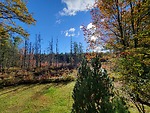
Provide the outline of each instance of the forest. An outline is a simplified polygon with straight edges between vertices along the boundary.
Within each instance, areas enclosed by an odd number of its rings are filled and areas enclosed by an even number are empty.
[[[79,113],[150,113],[150,4],[150,0],[96,0],[93,6],[90,10],[91,22],[92,27],[88,28],[87,25],[82,25],[81,29],[83,33],[85,42],[88,46],[85,51],[83,42],[79,42],[72,39],[74,35],[71,35],[69,42],[69,52],[59,52],[61,43],[60,38],[51,37],[45,50],[42,49],[42,35],[39,33],[35,34],[34,38],[35,42],[33,42],[29,39],[31,34],[18,22],[20,22],[26,25],[32,26],[36,25],[38,21],[34,17],[32,13],[28,9],[26,0],[1,0],[0,3],[0,112],[3,113]],[[94,51],[97,47],[102,47],[104,51]]]

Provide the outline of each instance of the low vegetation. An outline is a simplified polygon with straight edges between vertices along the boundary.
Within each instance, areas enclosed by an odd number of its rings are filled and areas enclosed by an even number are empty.
[[[28,84],[41,83],[60,82],[64,82],[73,81],[75,79],[76,71],[73,67],[54,67],[52,68],[44,67],[42,68],[25,69],[23,70],[24,69],[13,68],[8,70],[4,73],[0,73],[0,85],[1,87],[6,86],[16,85],[23,84]]]

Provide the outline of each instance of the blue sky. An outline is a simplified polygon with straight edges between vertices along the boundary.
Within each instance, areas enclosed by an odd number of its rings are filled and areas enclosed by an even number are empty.
[[[59,41],[59,52],[69,52],[70,50],[70,41],[71,35],[73,40],[73,41],[80,42],[82,42],[84,46],[84,49],[86,49],[86,43],[84,40],[83,31],[79,29],[81,25],[87,25],[92,21],[91,18],[90,13],[87,9],[87,6],[89,6],[93,4],[94,2],[94,0],[29,0],[27,4],[28,9],[30,13],[33,13],[33,16],[37,22],[36,21],[36,25],[32,25],[30,26],[24,25],[25,30],[29,32],[30,34],[30,38],[29,36],[30,41],[34,42],[35,40],[35,35],[40,33],[41,34],[42,42],[42,51],[47,51],[48,46],[49,42],[53,36],[54,43],[54,47],[55,49],[55,44],[57,37]]]

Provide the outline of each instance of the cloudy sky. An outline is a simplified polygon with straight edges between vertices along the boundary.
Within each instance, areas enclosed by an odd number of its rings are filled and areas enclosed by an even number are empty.
[[[41,34],[42,42],[42,50],[45,51],[43,50],[47,51],[48,46],[51,39],[53,36],[54,44],[54,48],[57,37],[59,41],[59,52],[69,52],[70,50],[70,39],[72,36],[73,41],[80,42],[82,42],[84,46],[84,49],[86,49],[86,43],[84,40],[83,32],[81,29],[82,25],[93,26],[90,24],[91,20],[92,22],[89,10],[92,6],[94,4],[94,0],[29,0],[27,4],[27,6],[29,10],[33,15],[37,22],[36,25],[32,26],[28,26],[24,25],[22,26],[31,34],[29,38],[30,38],[30,41],[34,42],[35,40],[35,35],[40,33]]]

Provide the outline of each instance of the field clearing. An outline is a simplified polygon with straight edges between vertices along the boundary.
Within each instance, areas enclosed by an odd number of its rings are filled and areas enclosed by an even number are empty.
[[[17,86],[5,87],[2,89],[0,89],[0,113],[70,113],[71,111],[73,101],[72,97],[72,93],[75,82],[70,82],[68,83],[58,83],[40,84],[22,85]],[[135,107],[131,102],[130,105],[129,109],[131,113],[139,113]],[[150,112],[150,108],[148,107],[145,108],[146,112],[147,113],[149,113]]]
[[[69,82],[71,83],[63,84],[58,84],[54,83],[46,84],[38,84],[26,85],[22,85],[14,87],[7,87],[3,89],[0,89],[0,113],[70,113],[71,111],[73,101],[72,98],[72,92],[75,82]]]

